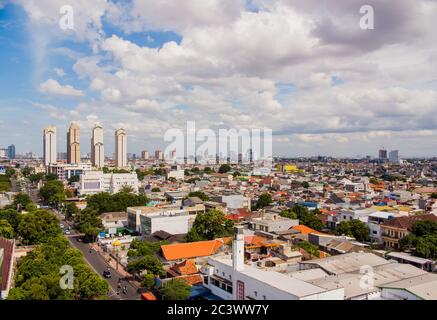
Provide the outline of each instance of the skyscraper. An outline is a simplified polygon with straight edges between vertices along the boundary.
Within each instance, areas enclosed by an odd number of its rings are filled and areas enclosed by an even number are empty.
[[[103,129],[101,125],[97,124],[95,124],[95,126],[92,132],[91,147],[91,161],[94,167],[100,168],[104,167],[104,154],[103,133]]]
[[[52,126],[49,126],[44,129],[43,134],[43,153],[45,167],[46,166],[57,162],[56,154],[56,128]]]
[[[80,131],[79,127],[76,122],[72,122],[70,126],[69,130],[67,133],[67,162],[71,164],[78,163],[80,163],[81,159],[80,158]]]
[[[142,159],[144,160],[148,160],[149,158],[149,152],[147,150],[143,150],[141,154]]]
[[[125,129],[122,129],[122,128],[115,131],[115,166],[120,168],[127,167],[127,137]]]
[[[160,150],[156,150],[155,153],[155,159],[158,160],[162,160],[164,159],[164,155],[162,151]]]
[[[8,155],[8,158],[11,159],[15,159],[16,156],[15,145],[11,144],[13,145],[8,146],[8,153],[7,151]]]
[[[398,163],[399,161],[399,151],[397,150],[392,150],[394,151],[390,151],[389,156],[389,161],[392,163]]]
[[[387,150],[383,149],[380,149],[379,152],[379,159],[382,160],[386,160],[387,158]]]

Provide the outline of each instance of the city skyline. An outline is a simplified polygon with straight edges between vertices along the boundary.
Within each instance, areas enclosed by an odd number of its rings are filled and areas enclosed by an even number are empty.
[[[76,2],[73,9],[81,13],[71,31],[59,28],[59,8],[61,1],[2,1],[2,18],[4,22],[1,26],[3,72],[0,78],[2,92],[0,130],[0,145],[16,144],[18,153],[32,151],[41,154],[35,147],[39,135],[29,135],[50,123],[60,128],[75,120],[84,132],[84,141],[91,140],[91,130],[95,122],[108,124],[105,135],[121,127],[129,128],[129,153],[145,149],[164,149],[163,133],[169,128],[182,128],[187,120],[195,120],[203,128],[271,128],[273,132],[273,153],[277,156],[311,156],[319,154],[338,157],[371,154],[381,145],[402,150],[405,157],[421,156],[430,157],[437,155],[437,119],[432,114],[436,106],[437,72],[428,66],[435,60],[436,46],[430,26],[436,26],[437,3],[421,0],[413,8],[408,0],[367,1],[374,9],[376,14],[374,30],[363,30],[359,27],[361,2],[356,0],[335,2],[320,6],[318,1],[225,1],[213,1],[208,7],[189,0],[190,11],[183,17],[173,13],[180,12],[180,3],[153,4],[148,1],[135,1],[132,7],[109,1],[92,4]],[[114,151],[114,143],[110,141],[106,145],[109,155]],[[59,133],[58,145],[67,144]],[[207,22],[203,16],[214,16]],[[87,142],[83,152],[90,151]]]

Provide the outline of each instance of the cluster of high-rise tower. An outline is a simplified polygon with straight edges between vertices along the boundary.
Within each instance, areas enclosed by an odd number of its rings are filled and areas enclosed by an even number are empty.
[[[92,130],[91,147],[91,161],[93,165],[98,168],[103,168],[105,160],[104,149],[104,139],[103,128],[100,124],[96,124]],[[80,143],[80,128],[76,122],[72,122],[67,133],[67,163],[72,164],[76,164],[81,162]],[[57,163],[56,127],[52,126],[49,126],[44,129],[43,138],[43,152],[44,164],[47,166]],[[122,168],[127,166],[127,137],[125,129],[119,129],[115,131],[115,166]]]

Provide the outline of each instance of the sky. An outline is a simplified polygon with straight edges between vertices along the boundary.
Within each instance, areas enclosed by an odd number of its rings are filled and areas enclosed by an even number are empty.
[[[73,20],[72,29],[61,28],[59,23],[63,18],[60,8],[65,5],[65,0],[0,0],[0,148],[15,143],[18,153],[32,152],[42,155],[42,130],[47,125],[57,126],[58,152],[66,151],[66,132],[71,121],[77,121],[81,128],[81,150],[83,154],[89,152],[91,129],[97,121],[105,128],[105,148],[108,155],[114,151],[114,130],[123,127],[128,133],[128,152],[137,154],[145,150],[165,149],[164,133],[171,128],[185,129],[187,121],[195,121],[197,129],[273,129],[273,152],[275,156],[376,156],[379,148],[398,149],[403,157],[437,156],[437,12],[437,0],[193,0],[146,0],[104,1],[76,0],[72,2]],[[374,29],[364,29],[359,26],[363,15],[359,9],[364,5],[371,5],[374,11]]]

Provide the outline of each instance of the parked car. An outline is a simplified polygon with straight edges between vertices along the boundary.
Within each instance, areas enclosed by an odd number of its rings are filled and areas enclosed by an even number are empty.
[[[109,270],[105,270],[104,272],[103,270],[103,277],[106,278],[111,278],[111,272]]]

